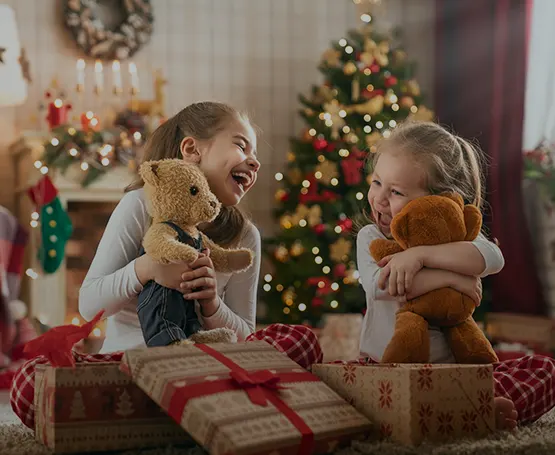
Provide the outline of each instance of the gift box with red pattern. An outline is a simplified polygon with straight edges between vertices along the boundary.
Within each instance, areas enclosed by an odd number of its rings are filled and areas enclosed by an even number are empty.
[[[135,383],[153,399],[159,406],[212,455],[260,455],[265,454],[286,455],[299,454],[303,455],[328,453],[353,439],[366,437],[371,428],[371,422],[317,377],[303,369],[288,357],[264,341],[253,341],[245,343],[204,345],[196,344],[125,351],[122,367]]]
[[[104,363],[77,363],[74,367],[53,367],[49,365],[37,365],[35,376],[35,438],[56,453],[63,453],[120,450],[144,447],[154,447],[172,443],[190,445],[194,444],[190,437],[171,419],[125,374],[120,372],[120,362],[108,362]]]
[[[466,437],[483,437],[495,430],[495,421],[493,409],[493,370],[491,365],[392,365],[347,363],[313,365],[313,373],[318,376],[327,384],[373,422],[379,436],[408,445],[417,445],[426,440],[439,442]]]

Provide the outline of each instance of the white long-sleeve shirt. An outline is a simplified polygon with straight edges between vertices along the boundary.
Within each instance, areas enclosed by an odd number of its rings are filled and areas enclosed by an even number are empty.
[[[113,212],[107,225],[92,263],[80,290],[79,299],[79,310],[84,319],[91,320],[102,308],[108,318],[104,344],[101,352],[111,352],[145,346],[137,314],[137,296],[143,288],[135,272],[135,261],[138,256],[142,241],[151,221],[146,209],[143,188],[125,194]],[[218,297],[220,305],[216,313],[209,317],[202,317],[197,304],[197,313],[204,329],[227,327],[236,331],[238,337],[241,341],[254,331],[255,324],[257,291],[260,267],[261,249],[261,241],[259,231],[252,223],[248,224],[238,246],[251,249],[254,253],[254,263],[249,269],[241,273],[231,274],[216,273]]]
[[[378,282],[381,269],[374,260],[369,251],[369,245],[373,240],[386,238],[376,225],[367,225],[359,231],[357,238],[357,260],[360,277],[366,296],[367,310],[363,322],[360,341],[360,350],[362,355],[367,356],[376,361],[380,361],[387,345],[393,336],[396,312],[401,306],[396,297],[390,296],[388,292],[378,288]],[[481,233],[473,244],[481,253],[485,261],[485,269],[480,276],[483,277],[500,272],[504,265],[504,258],[498,246],[487,240]],[[456,363],[441,331],[431,327],[430,332],[430,363]]]

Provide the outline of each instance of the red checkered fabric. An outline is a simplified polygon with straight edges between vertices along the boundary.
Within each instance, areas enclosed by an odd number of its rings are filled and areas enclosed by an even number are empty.
[[[30,428],[34,429],[34,418],[35,414],[34,401],[35,371],[36,364],[44,364],[49,363],[45,357],[40,356],[24,363],[14,376],[11,388],[10,401],[14,413],[21,419],[22,423]],[[87,355],[73,352],[76,362],[99,362],[120,361],[122,357],[122,353],[102,354]]]
[[[530,423],[541,417],[555,406],[555,361],[547,357],[536,355],[531,355],[516,359],[508,360],[494,365],[495,395],[505,397],[513,401],[519,416],[519,423]]]
[[[518,421],[522,424],[532,423],[555,407],[555,359],[537,355],[531,355],[515,359],[507,360],[495,364],[493,373],[495,396],[508,398],[513,402],[518,413]],[[328,363],[335,364],[353,364],[362,365],[375,364],[376,362],[369,358],[361,358],[353,361],[337,361]]]
[[[289,325],[279,323],[271,325],[248,336],[246,341],[260,340],[265,341],[273,346],[278,350],[284,353],[301,366],[306,369],[310,369],[313,364],[322,362],[323,358],[323,353],[316,335],[311,329],[305,326],[297,325]]]

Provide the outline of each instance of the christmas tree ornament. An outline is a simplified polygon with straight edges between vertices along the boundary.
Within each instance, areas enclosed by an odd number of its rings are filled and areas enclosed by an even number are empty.
[[[357,185],[361,183],[362,179],[362,170],[364,166],[364,161],[361,160],[352,155],[347,158],[343,159],[340,163],[343,175],[344,180],[347,185]]]
[[[290,252],[289,252],[292,257],[297,257],[303,254],[305,250],[303,245],[302,244],[299,240],[296,240],[291,247]]]
[[[343,280],[344,284],[351,285],[358,285],[358,282],[359,274],[354,263],[355,262],[350,262],[344,278]]]
[[[418,106],[412,106],[411,113],[408,117],[409,120],[414,121],[419,121],[424,122],[433,121],[435,116],[434,112],[429,109],[425,106],[421,105],[423,106],[416,107]]]
[[[336,242],[330,245],[330,257],[333,261],[337,263],[341,262],[345,262],[348,258],[352,248],[352,241],[348,240],[341,236]]]
[[[325,150],[328,145],[328,144],[327,140],[322,137],[320,137],[313,140],[313,147],[316,151],[320,151]]]
[[[320,206],[316,204],[316,205],[311,206],[306,215],[306,218],[310,227],[314,227],[322,222],[322,210]]]
[[[326,230],[326,225],[324,224],[318,224],[313,227],[313,231],[318,235],[322,235]]]
[[[355,133],[351,131],[352,132],[348,133],[345,137],[346,142],[352,144],[357,144],[359,140],[359,138]]]
[[[296,159],[295,154],[293,152],[289,151],[287,154],[287,161],[290,162],[294,162]]]
[[[421,90],[419,85],[417,81],[415,80],[410,80],[405,83],[406,87],[406,92],[407,94],[412,96],[417,97],[421,96]]]
[[[355,77],[352,82],[351,85],[351,100],[354,102],[358,101],[361,95],[360,90],[360,83],[359,78]]]
[[[304,111],[305,115],[310,116],[308,117],[312,117],[315,113],[313,109],[309,108],[305,108]]]
[[[346,273],[347,267],[344,263],[339,263],[335,265],[333,269],[333,275],[338,278],[342,278],[344,277]]]
[[[343,127],[345,123],[344,117],[346,116],[346,112],[343,107],[335,98],[333,100],[323,105],[325,111],[324,116],[325,121],[327,126],[331,127],[332,133],[331,137],[335,140],[339,138],[339,129]],[[327,148],[328,146],[327,142],[325,148]],[[316,145],[315,147],[316,150],[322,150],[320,149],[316,149]]]
[[[294,185],[298,185],[301,183],[302,179],[302,174],[299,168],[295,167],[293,167],[287,172],[287,176],[290,183]]]
[[[293,227],[293,224],[290,215],[283,215],[280,219],[280,227],[283,229],[289,229]]]
[[[275,194],[275,200],[278,202],[284,202],[288,200],[289,194],[288,192],[283,189],[278,189]]]
[[[313,138],[313,137],[310,133],[310,129],[308,128],[306,128],[302,130],[301,137],[303,142],[307,143],[312,142]]]
[[[410,96],[402,96],[399,101],[400,106],[406,109],[410,109],[415,103],[414,104],[414,99]]]
[[[289,250],[282,244],[276,248],[275,252],[275,256],[280,262],[284,262],[288,260],[289,254]]]
[[[322,183],[326,185],[330,185],[331,180],[338,177],[339,175],[336,163],[329,160],[325,160],[317,165],[315,169],[315,174],[319,173],[320,177],[319,179]]]
[[[338,67],[340,63],[341,52],[335,49],[331,48],[325,51],[322,56],[322,60],[328,67],[333,68]]]
[[[345,75],[350,76],[354,74],[358,71],[358,69],[356,65],[353,61],[347,61],[343,67],[343,71]]]
[[[407,56],[406,52],[400,49],[397,49],[393,51],[393,57],[395,65],[399,65],[403,64],[406,60]]]
[[[345,107],[346,112],[350,113],[354,112],[363,115],[368,114],[372,116],[382,112],[384,105],[384,95],[377,95],[368,100],[363,103],[353,105]]]
[[[387,77],[386,77],[384,82],[386,87],[391,87],[397,85],[398,81],[398,80],[395,76],[391,75]]]
[[[59,267],[63,261],[66,242],[70,238],[73,229],[70,217],[62,205],[58,195],[58,191],[48,176],[44,175],[36,184],[28,189],[28,195],[33,202],[40,213],[39,217],[41,234],[41,244],[38,251],[38,258],[45,273],[48,274],[54,273]]]
[[[314,297],[311,302],[312,306],[315,307],[320,307],[324,305],[325,301],[320,297]]]
[[[282,292],[281,296],[283,303],[284,303],[288,306],[293,306],[294,302],[297,297],[294,287],[290,287],[288,288]]]

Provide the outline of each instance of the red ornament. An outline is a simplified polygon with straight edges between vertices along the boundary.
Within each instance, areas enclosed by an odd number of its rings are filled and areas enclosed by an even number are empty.
[[[367,154],[367,151],[363,151],[358,148],[359,147],[353,146],[350,151],[350,156],[354,157],[358,159],[362,159],[366,158]]]
[[[343,232],[349,232],[352,228],[353,223],[351,219],[347,218],[344,220],[340,220],[340,222],[338,224],[342,229]]]
[[[354,157],[350,157],[342,160],[340,164],[342,169],[344,178],[347,185],[358,185],[362,180],[362,173],[361,171],[364,165],[363,161]]]
[[[67,124],[68,118],[68,113],[71,108],[71,105],[66,105],[59,99],[54,100],[56,101],[48,103],[48,111],[46,119],[51,130],[61,125]]]
[[[285,192],[281,195],[280,200],[282,202],[286,202],[288,201],[290,197],[290,193],[289,192]]]
[[[394,76],[390,76],[385,78],[385,83],[386,87],[391,87],[398,84],[398,79]]]
[[[329,190],[323,190],[321,195],[321,199],[325,202],[333,202],[339,199],[339,195]]]
[[[313,146],[316,151],[321,151],[327,148],[328,146],[328,142],[324,139],[315,139],[313,142]]]
[[[341,263],[334,265],[333,273],[334,275],[335,276],[339,278],[343,278],[345,276],[347,268],[345,264]]]
[[[318,307],[324,305],[325,302],[324,301],[321,297],[314,297],[312,300],[312,306],[314,307]]]
[[[326,152],[330,153],[334,151],[336,148],[336,143],[334,142],[330,143],[329,143],[326,148]]]
[[[313,229],[316,234],[319,235],[323,234],[325,232],[326,228],[325,224],[319,224],[315,226],[314,225]]]
[[[369,67],[372,73],[378,73],[381,69],[381,68],[378,64],[374,63]]]
[[[303,204],[310,202],[319,202],[323,200],[321,195],[318,192],[318,182],[314,175],[310,175],[312,176],[306,178],[309,183],[306,194],[301,193],[299,196],[299,202]]]

